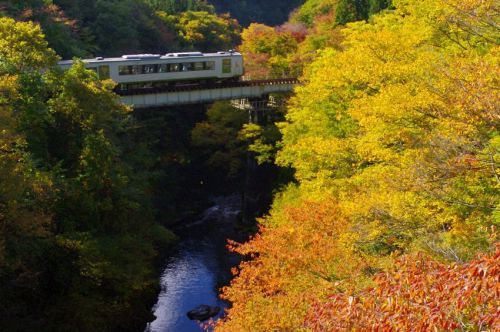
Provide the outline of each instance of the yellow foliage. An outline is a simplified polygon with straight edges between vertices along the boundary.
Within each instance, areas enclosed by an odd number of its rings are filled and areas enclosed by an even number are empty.
[[[48,48],[48,44],[45,40],[40,26],[30,22],[22,23],[17,23],[14,19],[3,17],[0,20],[0,76],[5,70],[9,71],[24,72],[37,71],[43,68],[46,68],[56,63],[57,58],[55,52]]]
[[[371,22],[350,23],[342,32],[345,38],[341,49],[328,48],[319,52],[315,60],[305,68],[302,86],[297,88],[284,123],[279,125],[284,139],[276,160],[279,165],[293,167],[298,184],[287,189],[273,207],[271,214],[261,222],[265,226],[257,237],[238,249],[255,259],[243,264],[237,278],[224,292],[234,306],[219,329],[223,331],[286,330],[302,330],[302,312],[314,297],[320,298],[331,289],[340,292],[363,285],[371,273],[391,264],[394,255],[423,249],[438,259],[462,262],[473,258],[477,252],[491,249],[499,226],[500,186],[500,118],[498,1],[466,0],[395,0],[395,10],[375,16]]]

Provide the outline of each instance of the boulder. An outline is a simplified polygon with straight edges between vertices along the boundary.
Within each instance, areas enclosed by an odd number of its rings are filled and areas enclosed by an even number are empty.
[[[215,316],[220,312],[221,308],[217,306],[201,305],[199,305],[199,306],[195,308],[187,313],[188,318],[192,320],[204,321],[210,318]]]

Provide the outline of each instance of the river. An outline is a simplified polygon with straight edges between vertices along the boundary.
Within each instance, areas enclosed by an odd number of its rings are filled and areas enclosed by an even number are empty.
[[[201,304],[225,308],[229,305],[218,297],[219,288],[228,284],[231,278],[230,269],[238,264],[238,258],[233,254],[228,253],[226,248],[227,238],[231,238],[235,234],[234,227],[236,221],[241,210],[241,199],[239,195],[214,198],[212,207],[206,210],[200,219],[189,224],[177,231],[181,241],[171,255],[167,258],[161,279],[161,290],[158,300],[152,310],[157,319],[147,325],[145,332],[196,332],[203,331],[196,321],[192,321],[186,316],[187,312]]]

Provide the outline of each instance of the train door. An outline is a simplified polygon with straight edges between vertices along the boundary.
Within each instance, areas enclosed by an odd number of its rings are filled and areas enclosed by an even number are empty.
[[[231,59],[223,59],[222,62],[222,73],[225,74],[231,74],[232,68],[232,63]]]
[[[110,77],[110,69],[109,65],[100,65],[98,68],[99,79],[103,80],[111,78]]]

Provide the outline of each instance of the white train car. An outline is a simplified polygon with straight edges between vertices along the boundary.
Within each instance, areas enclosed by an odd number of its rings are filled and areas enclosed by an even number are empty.
[[[96,71],[100,79],[111,79],[118,84],[117,89],[122,90],[163,87],[172,85],[214,82],[228,80],[237,80],[244,74],[243,59],[240,53],[232,51],[227,52],[207,53],[195,52],[171,53],[164,55],[145,54],[125,55],[119,58],[99,58],[82,60],[87,68]],[[63,69],[67,69],[72,66],[73,60],[59,61],[59,66]]]

